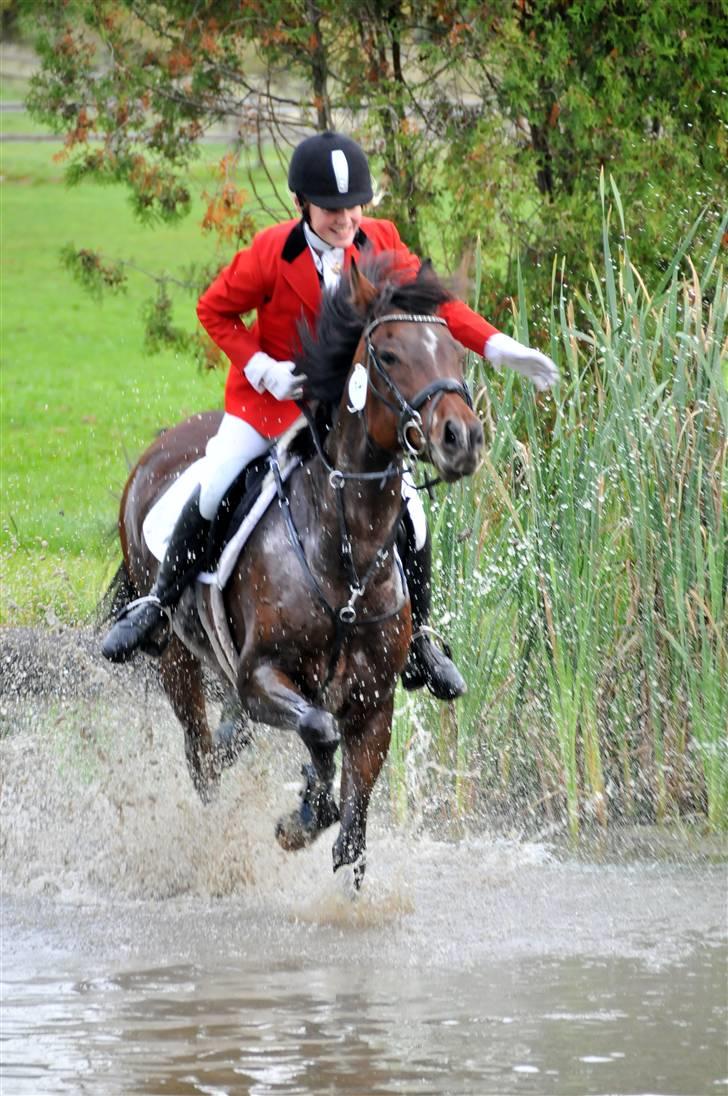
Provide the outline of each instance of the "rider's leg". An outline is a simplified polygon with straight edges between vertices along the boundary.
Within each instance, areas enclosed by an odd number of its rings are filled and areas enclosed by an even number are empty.
[[[230,414],[225,414],[217,432],[207,444],[205,458],[201,473],[200,511],[206,520],[211,522],[226,491],[247,464],[263,454],[271,446],[271,441],[242,419]]]
[[[148,594],[123,611],[104,640],[102,652],[110,661],[121,662],[127,660],[138,647],[151,638],[164,622],[170,618],[170,610],[175,606],[185,587],[202,568],[212,519],[226,490],[246,465],[268,448],[270,442],[240,418],[225,414],[218,431],[208,443],[200,477],[200,485],[185,504],[172,532],[153,587]]]
[[[427,633],[419,631],[427,626],[431,607],[431,541],[422,504],[418,495],[405,484],[402,489],[408,505],[403,520],[407,536],[402,560],[411,601],[413,636],[406,665],[402,673],[402,683],[408,691],[426,685],[434,696],[442,700],[452,700],[466,692],[466,683],[452,660],[432,642]]]

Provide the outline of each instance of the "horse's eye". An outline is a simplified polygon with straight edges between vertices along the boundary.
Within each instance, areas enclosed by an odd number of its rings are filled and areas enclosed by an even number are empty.
[[[380,360],[384,365],[391,366],[396,364],[398,360],[397,355],[391,351],[385,350],[380,353]]]

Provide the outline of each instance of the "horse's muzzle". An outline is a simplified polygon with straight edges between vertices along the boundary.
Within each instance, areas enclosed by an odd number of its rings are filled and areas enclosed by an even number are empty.
[[[484,444],[484,436],[482,424],[474,414],[466,417],[450,415],[443,418],[437,439],[431,439],[431,455],[433,463],[444,482],[451,482],[474,473],[482,460]]]

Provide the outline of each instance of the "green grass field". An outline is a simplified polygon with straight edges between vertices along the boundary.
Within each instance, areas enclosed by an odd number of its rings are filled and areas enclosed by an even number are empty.
[[[56,144],[2,143],[2,206],[2,525],[0,547],[3,571],[0,619],[6,623],[28,622],[52,612],[68,620],[81,620],[93,611],[117,551],[114,535],[117,504],[130,464],[161,428],[196,410],[221,406],[224,377],[223,372],[202,373],[190,358],[167,351],[151,354],[143,346],[142,309],[155,287],[144,274],[131,272],[127,292],[95,299],[72,281],[60,261],[60,249],[68,243],[95,249],[152,271],[174,274],[191,262],[225,261],[232,249],[217,253],[215,242],[200,233],[201,205],[182,223],[149,230],[137,224],[122,190],[88,183],[72,189],[63,184],[63,166],[53,161]],[[211,168],[224,149],[208,145],[193,174],[193,192],[198,193],[212,182]],[[191,332],[195,327],[194,296],[180,290],[175,300],[175,323]]]

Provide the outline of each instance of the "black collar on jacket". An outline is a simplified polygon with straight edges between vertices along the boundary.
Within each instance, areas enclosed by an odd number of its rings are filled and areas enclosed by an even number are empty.
[[[303,229],[303,221],[301,220],[293,227],[286,240],[282,253],[282,258],[285,262],[292,263],[303,252],[309,247]],[[369,242],[367,237],[363,230],[359,228],[353,242],[356,247],[360,250]]]

